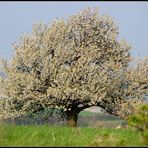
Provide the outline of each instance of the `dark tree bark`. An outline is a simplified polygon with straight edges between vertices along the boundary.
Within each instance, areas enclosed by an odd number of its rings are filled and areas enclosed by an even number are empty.
[[[70,127],[77,127],[78,116],[79,112],[78,109],[72,109],[66,113],[67,115],[67,125]]]
[[[91,106],[88,105],[88,104],[81,107],[78,107],[78,103],[77,105],[73,106],[70,111],[68,111],[66,112],[67,118],[67,123],[68,127],[77,127],[78,115],[81,111]]]

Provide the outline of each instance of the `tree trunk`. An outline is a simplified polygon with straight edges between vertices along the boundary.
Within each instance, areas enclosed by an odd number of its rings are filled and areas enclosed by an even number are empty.
[[[78,113],[80,112],[78,112],[74,109],[68,112],[67,113],[67,125],[70,127],[77,127]]]

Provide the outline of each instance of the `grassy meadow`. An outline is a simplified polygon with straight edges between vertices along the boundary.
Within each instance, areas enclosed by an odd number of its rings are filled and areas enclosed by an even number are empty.
[[[116,126],[122,125],[123,121],[113,116],[101,114],[85,111],[84,111],[79,114],[79,118],[78,127],[76,128],[71,128],[66,126],[66,124],[57,124],[45,122],[37,124],[34,123],[38,120],[35,120],[38,117],[36,116],[33,117],[35,118],[29,123],[24,121],[32,119],[30,118],[23,119],[21,124],[20,125],[20,121],[4,123],[0,125],[0,146],[146,146],[142,143],[141,139],[142,140],[139,132],[133,130],[128,128],[116,128]],[[36,121],[32,122],[34,120]]]
[[[72,128],[61,126],[38,125],[9,125],[5,124],[0,126],[0,146],[144,146],[141,142],[140,137],[140,133],[125,128],[121,129],[101,128],[96,128],[82,127]]]

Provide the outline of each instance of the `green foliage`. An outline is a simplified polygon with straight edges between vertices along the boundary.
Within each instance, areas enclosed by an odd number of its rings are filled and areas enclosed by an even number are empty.
[[[75,128],[50,126],[46,125],[42,126],[17,126],[15,125],[13,126],[4,125],[0,127],[0,135],[1,133],[0,140],[0,146],[143,146],[143,145],[140,140],[139,141],[140,136],[139,132],[133,131],[129,129],[113,129],[83,128]],[[100,142],[99,143],[100,138],[104,141]],[[109,139],[113,141],[106,140],[104,139]]]
[[[94,116],[98,114],[99,113],[94,112],[84,111],[83,111],[78,114],[85,117],[86,116]]]
[[[145,104],[141,105],[141,106],[137,108],[136,112],[130,117],[129,116],[128,124],[135,129],[136,129],[136,130],[141,132],[141,139],[146,146],[148,146],[148,104]]]
[[[128,122],[130,126],[135,127],[137,130],[142,131],[148,130],[148,104],[147,104],[140,106],[137,110],[135,114],[134,114],[129,118],[129,122]]]

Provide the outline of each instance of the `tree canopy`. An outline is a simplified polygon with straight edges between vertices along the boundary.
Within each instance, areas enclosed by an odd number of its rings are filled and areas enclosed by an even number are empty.
[[[5,62],[4,67],[7,75],[5,93],[9,98],[11,106],[14,110],[11,115],[20,115],[41,110],[45,108],[52,108],[59,109],[66,114],[69,126],[76,126],[78,115],[78,113],[84,109],[95,105],[101,107],[111,114],[120,115],[119,112],[123,103],[127,102],[127,100],[141,100],[146,92],[147,90],[147,73],[148,69],[147,58],[140,64],[133,68],[129,65],[132,60],[130,52],[131,46],[124,40],[118,40],[119,30],[118,26],[109,15],[100,15],[97,7],[94,9],[86,8],[78,13],[69,17],[67,20],[61,19],[53,20],[49,25],[41,22],[33,25],[31,33],[26,33],[21,36],[19,42],[14,43],[15,54],[10,65]]]

